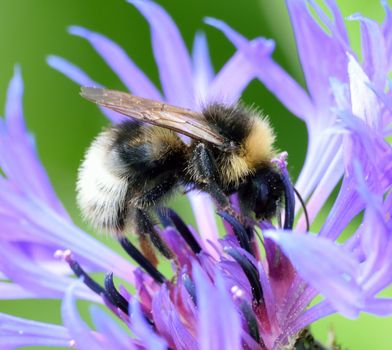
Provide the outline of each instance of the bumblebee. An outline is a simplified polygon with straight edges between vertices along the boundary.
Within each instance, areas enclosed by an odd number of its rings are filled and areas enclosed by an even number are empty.
[[[83,87],[80,94],[88,100],[130,117],[127,121],[104,130],[93,142],[87,152],[79,170],[77,186],[77,199],[83,215],[96,228],[122,236],[125,232],[136,231],[139,237],[142,250],[151,256],[150,240],[166,257],[171,258],[171,253],[154,229],[151,216],[164,202],[171,195],[183,187],[208,192],[222,211],[230,211],[229,195],[237,193],[242,217],[254,216],[257,220],[273,218],[284,199],[292,195],[279,170],[271,161],[276,154],[274,147],[275,135],[267,120],[254,111],[239,104],[231,106],[216,103],[206,106],[200,113],[121,92],[97,88]],[[293,209],[286,204],[285,228],[292,226]],[[186,144],[178,134],[190,137],[190,142]]]

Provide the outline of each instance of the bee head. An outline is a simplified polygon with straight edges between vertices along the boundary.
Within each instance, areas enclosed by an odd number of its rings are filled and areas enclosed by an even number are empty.
[[[293,225],[294,213],[294,190],[288,175],[283,174],[273,167],[267,166],[260,169],[239,188],[238,193],[241,206],[244,211],[250,213],[254,213],[257,220],[264,219],[271,219],[277,214],[278,210],[284,202],[285,217],[284,228],[291,229]]]

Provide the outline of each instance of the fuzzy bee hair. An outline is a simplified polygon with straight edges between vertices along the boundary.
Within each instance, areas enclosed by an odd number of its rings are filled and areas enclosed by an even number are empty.
[[[88,150],[80,168],[77,188],[79,205],[85,218],[97,228],[122,235],[127,231],[136,231],[143,240],[145,246],[147,235],[157,248],[166,256],[170,257],[170,252],[155,232],[150,216],[170,195],[183,186],[209,193],[222,210],[230,210],[229,196],[237,191],[244,216],[255,215],[257,219],[270,217],[275,214],[282,199],[284,188],[280,174],[270,162],[275,153],[273,144],[276,137],[267,119],[256,112],[241,105],[228,106],[216,103],[209,105],[200,113],[110,90],[88,88],[84,88],[81,95],[89,100],[131,117],[130,120],[109,128],[98,135]],[[188,145],[182,141],[177,132],[191,137],[191,141]]]

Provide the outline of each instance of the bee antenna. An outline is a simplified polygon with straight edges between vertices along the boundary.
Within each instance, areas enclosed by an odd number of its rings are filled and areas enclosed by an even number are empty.
[[[306,231],[309,231],[310,227],[309,218],[305,202],[304,201],[300,194],[294,186],[293,189],[296,195],[300,202],[304,212],[306,223]]]

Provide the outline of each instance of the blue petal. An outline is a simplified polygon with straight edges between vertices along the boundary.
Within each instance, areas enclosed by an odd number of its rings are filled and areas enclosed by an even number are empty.
[[[380,317],[387,317],[392,315],[392,299],[390,298],[376,298],[367,302],[367,303],[366,307],[364,311],[376,315]]]
[[[9,179],[23,191],[32,193],[52,207],[57,213],[68,219],[68,215],[56,195],[44,169],[39,160],[33,140],[26,130],[23,114],[23,107],[22,103],[23,93],[23,84],[20,69],[16,66],[14,76],[9,85],[5,113],[6,121],[0,120],[0,165],[3,171]]]
[[[84,261],[89,262],[95,267],[100,267],[100,271],[112,271],[120,277],[132,283],[134,282],[134,278],[132,274],[133,266],[105,245],[83,231],[67,220],[60,216],[44,203],[29,195],[23,195],[19,193],[8,183],[0,184],[0,190],[2,194],[0,198],[0,216],[4,220],[2,212],[6,212],[10,210],[19,217],[19,224],[20,230],[30,232],[33,239],[38,238],[56,246],[60,249],[70,249],[77,257],[82,257]],[[0,233],[6,238],[7,232]],[[29,242],[29,237],[26,237],[24,241]]]
[[[387,66],[389,70],[391,69],[392,65],[392,12],[387,0],[382,0],[381,2],[384,8],[385,13],[385,17],[384,21],[382,25],[382,30],[385,42],[386,55],[388,59],[388,63]]]
[[[313,18],[304,0],[286,0],[287,5],[296,40],[298,52],[308,89],[313,100],[318,108],[328,112],[331,102],[331,97],[329,93],[329,80],[330,76],[338,78],[342,82],[347,82],[347,68],[346,48],[337,40],[326,33],[324,31]],[[338,17],[337,20],[340,21],[340,14],[336,12],[333,14]],[[321,51],[323,54],[323,59],[319,59]]]
[[[30,346],[70,347],[72,347],[73,343],[68,332],[64,327],[56,325],[24,319],[13,316],[0,313],[0,349],[13,349]]]
[[[188,328],[187,320],[184,320],[183,316],[171,300],[170,292],[165,284],[154,297],[152,307],[152,313],[156,327],[159,333],[167,340],[169,347],[172,347],[176,349],[182,349],[197,350],[198,348],[197,342],[194,336]]]
[[[0,282],[0,299],[5,300],[29,299],[32,299],[36,297],[35,293],[29,291],[24,289],[19,285],[13,283],[5,282]]]
[[[195,37],[194,42],[192,53],[193,63],[194,87],[195,94],[195,98],[201,102],[205,100],[207,91],[208,91],[210,82],[212,81],[214,74],[213,68],[209,53],[207,40],[204,32],[198,32]]]
[[[224,282],[221,276],[216,275],[215,286],[196,263],[193,268],[194,279],[196,287],[199,313],[198,328],[199,349],[202,350],[228,349],[233,350],[238,350],[242,349],[241,340],[241,323],[240,316],[234,305],[232,300],[225,287]]]
[[[61,298],[64,294],[66,289],[73,280],[69,277],[57,274],[43,268],[37,263],[33,263],[17,249],[4,241],[0,247],[0,269],[8,278],[31,293],[35,294],[35,297],[46,298]],[[78,297],[93,301],[99,302],[101,299],[87,288],[86,286],[82,285],[76,289]],[[1,295],[1,300],[5,295]]]
[[[131,338],[108,314],[98,307],[93,304],[90,309],[91,317],[98,332],[105,335],[106,339],[110,339],[110,346],[118,350],[136,350],[138,347],[134,346]]]
[[[100,34],[78,26],[72,26],[68,29],[70,33],[84,38],[88,41],[123,82],[130,92],[137,95],[156,100],[162,101],[162,97],[160,93],[146,75],[138,68],[121,47],[106,37]]]
[[[376,95],[369,86],[370,82],[369,78],[362,69],[358,62],[353,56],[349,55],[349,59],[348,70],[350,82],[350,89],[352,108],[352,113],[363,120],[372,128],[380,131],[382,119],[380,118],[381,108],[379,101]]]
[[[83,282],[77,281],[72,284],[68,288],[62,303],[61,311],[63,323],[68,330],[72,338],[75,342],[77,349],[84,350],[105,350],[110,343],[105,343],[103,337],[99,339],[81,318],[77,309],[76,303],[75,290]],[[117,349],[111,346],[110,349],[116,350]]]
[[[211,100],[221,98],[232,102],[237,100],[245,87],[248,85],[251,80],[257,77],[292,113],[304,120],[314,114],[314,109],[308,95],[282,68],[271,59],[270,55],[274,48],[274,41],[262,38],[258,38],[252,41],[246,39],[223,22],[209,17],[206,22],[222,31],[236,47],[238,51],[225,65],[217,75],[214,81],[210,92]]]
[[[377,88],[384,89],[388,72],[387,63],[386,48],[384,42],[384,38],[378,23],[359,14],[356,14],[349,17],[349,19],[360,21],[361,27],[361,45],[363,61],[363,66],[365,71]]]
[[[150,325],[148,325],[143,315],[139,304],[137,300],[134,298],[130,306],[130,312],[131,322],[130,327],[132,331],[135,335],[142,343],[146,349],[166,350],[167,346],[166,342],[154,332]]]
[[[344,249],[333,242],[327,239],[310,235],[299,234],[282,231],[266,231],[265,236],[272,239],[279,245],[290,260],[302,278],[313,288],[321,293],[334,307],[338,311],[347,317],[352,318],[357,317],[360,310],[364,305],[360,287],[356,281],[359,271],[359,262]]]
[[[78,67],[63,58],[56,56],[52,55],[47,57],[47,61],[48,65],[66,76],[76,83],[82,86],[86,86],[101,87],[101,85],[93,80],[82,70]],[[103,107],[99,107],[109,120],[116,124],[122,122],[125,118],[125,117],[116,112]]]
[[[151,28],[152,44],[155,59],[159,69],[159,73],[161,82],[166,99],[169,102],[184,107],[191,107],[194,105],[192,84],[193,78],[191,62],[188,52],[181,36],[175,24],[169,15],[160,6],[153,2],[148,0],[127,0],[132,4],[141,12],[148,22]]]

